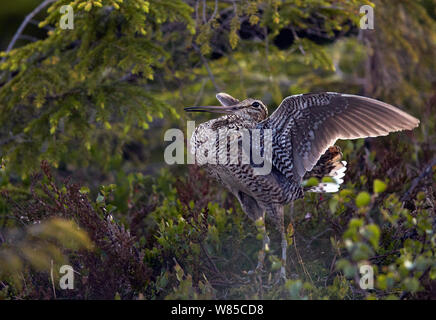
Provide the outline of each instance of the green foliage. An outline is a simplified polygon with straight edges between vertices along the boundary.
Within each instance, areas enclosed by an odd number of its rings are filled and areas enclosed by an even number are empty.
[[[67,264],[67,258],[64,254],[65,250],[72,251],[76,251],[80,249],[92,250],[92,243],[86,232],[80,230],[73,221],[57,218],[53,218],[30,226],[22,230],[10,230],[10,235],[6,237],[6,242],[0,246],[0,277],[7,280],[21,289],[23,284],[22,273],[28,271],[29,267],[38,272],[52,270],[56,276],[55,279],[59,280],[59,266]]]
[[[113,151],[112,146],[101,145],[100,141],[109,137],[124,141],[140,129],[147,129],[154,117],[163,117],[163,112],[171,110],[167,104],[155,96],[146,84],[154,78],[154,68],[162,67],[168,55],[160,41],[159,27],[167,21],[179,21],[192,29],[193,21],[190,16],[192,9],[181,1],[159,1],[151,2],[138,0],[134,1],[57,1],[49,7],[46,19],[40,23],[40,27],[51,24],[54,28],[43,41],[36,42],[2,55],[6,58],[1,65],[3,81],[15,73],[12,79],[5,82],[0,89],[0,101],[2,136],[8,139],[2,146],[2,152],[8,165],[15,169],[35,168],[35,162],[30,160],[36,155],[40,159],[50,159],[55,163],[61,161],[63,156],[76,152],[87,154],[95,153],[97,148],[106,147],[104,158],[108,158]],[[71,3],[75,13],[74,30],[64,30],[59,27],[60,6]],[[121,146],[117,145],[115,150],[120,151]]]
[[[401,298],[415,294],[420,291],[425,290],[426,278],[431,281],[436,271],[436,260],[434,254],[435,248],[433,222],[435,217],[431,218],[431,209],[421,201],[415,200],[415,210],[411,212],[401,207],[401,203],[395,195],[390,195],[380,206],[380,210],[383,215],[383,222],[379,225],[370,222],[368,206],[365,212],[364,218],[352,219],[344,235],[344,245],[350,257],[342,259],[337,262],[337,267],[342,270],[348,278],[355,279],[359,277],[358,266],[368,264],[374,267],[376,278],[376,291],[371,295],[364,293],[367,298],[392,298],[396,293],[401,292]]]
[[[285,26],[292,24],[301,29],[317,27],[328,36],[334,36],[334,32],[342,30],[347,19],[356,19],[353,11],[356,6],[367,1],[334,1],[336,9],[325,8],[330,1],[299,1],[294,4],[289,3],[261,1],[256,3],[220,4],[216,7],[214,1],[202,2],[203,8],[196,8],[180,0],[153,1],[137,0],[74,1],[60,0],[55,2],[48,8],[46,17],[38,26],[43,27],[50,26],[46,39],[1,54],[4,59],[0,67],[0,109],[1,155],[10,170],[19,171],[24,179],[36,167],[39,161],[45,159],[57,165],[68,160],[70,166],[85,166],[97,162],[99,166],[110,166],[112,155],[121,153],[124,145],[131,141],[143,139],[140,131],[148,128],[153,119],[162,118],[165,114],[178,118],[173,104],[180,106],[183,101],[178,101],[178,92],[197,92],[190,86],[198,86],[198,70],[191,70],[197,59],[186,48],[199,44],[201,55],[209,55],[222,43],[217,40],[223,29],[229,28],[227,39],[222,45],[235,49],[239,45],[244,52],[252,52],[253,43],[240,44],[239,32],[243,18],[247,17],[252,25],[273,29],[265,40],[271,39]],[[323,47],[306,38],[297,38],[291,51],[299,50],[306,53],[302,59],[304,64],[333,71],[333,64]],[[268,46],[269,73],[276,73],[280,70],[276,64],[289,63],[295,59],[292,55],[285,57],[272,47]],[[59,27],[61,15],[59,8],[69,3],[74,10],[74,30],[64,30]],[[220,19],[217,13],[225,7],[231,10],[230,21]],[[309,22],[307,17],[323,14],[321,27]],[[228,65],[220,71],[218,66],[213,66],[218,77],[229,75]],[[174,89],[174,82],[187,84],[186,88]],[[272,92],[278,92],[273,99],[278,101],[281,97],[276,86]],[[258,67],[249,66],[247,70],[257,71]],[[171,104],[168,99],[167,87],[171,93]],[[265,12],[261,15],[257,14],[260,8]]]
[[[367,206],[370,202],[371,201],[370,196],[367,192],[363,191],[358,194],[356,198],[356,204],[358,208],[362,207]]]
[[[378,179],[375,179],[373,188],[375,193],[381,193],[385,191],[387,187],[386,183]]]
[[[434,79],[436,43],[434,1],[403,0],[398,2],[327,0],[191,1],[173,0],[58,0],[38,16],[43,38],[1,54],[0,73],[0,213],[0,299],[54,298],[48,274],[61,262],[69,261],[80,275],[80,284],[74,292],[57,292],[59,298],[130,299],[402,299],[432,298],[436,274],[435,241],[435,102]],[[288,248],[287,283],[275,283],[280,264],[280,239],[267,219],[254,223],[245,216],[235,199],[218,186],[212,185],[203,172],[191,166],[167,166],[163,161],[163,132],[170,127],[184,128],[183,106],[215,104],[215,92],[224,90],[239,98],[254,97],[262,99],[272,112],[284,96],[313,91],[336,91],[368,95],[399,106],[421,119],[421,127],[411,133],[398,133],[383,138],[338,142],[349,165],[345,180],[338,194],[308,194],[288,209],[293,216],[286,215]],[[375,5],[375,31],[358,30],[360,5]],[[62,30],[59,26],[61,5],[72,4],[75,13],[74,30]],[[366,291],[359,287],[361,265],[373,266],[376,288]],[[266,226],[271,240],[263,272],[254,273]],[[53,175],[44,161],[42,165],[43,176],[33,176],[43,159],[54,167]],[[305,183],[307,187],[320,183],[315,177]],[[194,120],[205,121],[204,114]]]

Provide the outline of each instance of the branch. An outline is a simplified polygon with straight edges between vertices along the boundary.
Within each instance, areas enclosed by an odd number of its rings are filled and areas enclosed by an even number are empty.
[[[16,135],[12,135],[12,132],[9,137],[5,138],[0,140],[0,146],[2,146],[8,144],[13,141],[15,141],[19,143],[24,142],[31,141],[29,140],[24,139],[24,134],[22,133]]]
[[[195,44],[193,42],[193,48],[198,52],[203,63],[206,69],[213,84],[217,92],[221,92],[220,88],[217,84],[215,80],[214,76],[206,59],[201,52],[200,48]]]
[[[203,0],[203,9],[202,7],[203,11],[203,22],[206,23],[207,23],[206,18],[206,0]]]
[[[39,26],[40,21],[39,21],[32,19],[28,22],[31,24],[37,26]],[[56,29],[48,25],[46,25],[40,28],[50,31]]]
[[[25,40],[29,41],[34,42],[38,41],[39,39],[35,37],[26,35],[22,34],[24,35],[20,35],[19,39]]]
[[[49,4],[56,1],[57,0],[44,0],[42,3],[26,16],[22,23],[16,32],[8,46],[5,52],[6,54],[10,52],[14,46],[16,42],[20,37],[25,28],[31,21],[35,15],[36,15]],[[2,62],[4,61],[5,57],[3,57]]]
[[[215,0],[215,6],[212,16],[209,18],[208,23],[212,21],[215,17],[218,11],[218,0]]]
[[[414,190],[418,185],[421,180],[428,175],[432,173],[432,167],[435,166],[436,166],[436,157],[434,157],[426,167],[422,171],[419,176],[414,179],[409,190],[405,193],[401,199],[403,202],[409,200],[409,198]]]
[[[296,42],[297,41],[300,39],[295,30],[292,26],[291,28],[290,28]],[[304,49],[300,43],[298,46],[298,47],[300,51],[304,56],[306,53]]]
[[[196,30],[198,26],[199,21],[198,23],[198,12],[199,4],[199,0],[196,0],[195,5],[195,16]]]

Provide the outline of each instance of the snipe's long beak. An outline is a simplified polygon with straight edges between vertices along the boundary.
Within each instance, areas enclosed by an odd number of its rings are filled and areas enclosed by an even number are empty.
[[[228,114],[233,112],[240,108],[241,107],[235,106],[198,106],[194,107],[187,107],[183,109],[187,112],[204,112],[217,113],[221,113]]]

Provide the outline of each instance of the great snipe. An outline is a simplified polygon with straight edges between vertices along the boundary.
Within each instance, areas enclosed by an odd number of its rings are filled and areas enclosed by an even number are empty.
[[[341,160],[340,148],[333,146],[337,139],[352,139],[381,136],[396,131],[413,129],[419,125],[419,120],[389,104],[370,98],[354,95],[329,92],[325,93],[293,95],[285,98],[275,112],[268,118],[268,110],[262,101],[250,98],[240,101],[225,93],[220,93],[215,96],[223,106],[189,107],[186,111],[223,113],[227,115],[199,124],[191,138],[192,154],[216,148],[218,136],[210,135],[210,130],[217,131],[221,130],[220,137],[225,137],[225,133],[237,129],[259,130],[272,129],[272,171],[266,175],[254,174],[253,164],[212,164],[208,163],[204,164],[208,172],[227,187],[238,199],[245,213],[253,220],[262,219],[267,215],[281,234],[282,240],[282,266],[280,272],[281,278],[286,278],[285,270],[287,242],[284,227],[284,205],[304,196],[304,191],[325,192],[337,191],[339,186],[335,187],[329,182],[307,189],[302,184],[303,178],[312,175],[333,177],[339,185],[344,174],[346,162]],[[258,268],[262,268],[264,252],[270,241],[265,230],[263,249],[259,255]]]

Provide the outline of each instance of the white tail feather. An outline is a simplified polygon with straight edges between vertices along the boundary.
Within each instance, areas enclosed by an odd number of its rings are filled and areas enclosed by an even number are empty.
[[[331,172],[331,176],[335,182],[322,182],[320,183],[316,186],[309,189],[308,192],[325,193],[331,193],[338,192],[339,190],[340,185],[344,182],[343,178],[345,175],[346,168],[347,162],[345,161],[341,161],[343,167],[335,171]]]

